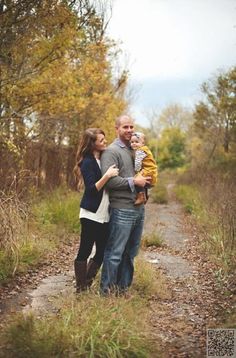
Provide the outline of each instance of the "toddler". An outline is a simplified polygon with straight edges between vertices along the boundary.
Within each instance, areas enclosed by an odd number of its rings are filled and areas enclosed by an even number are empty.
[[[136,175],[151,176],[151,181],[150,186],[154,186],[157,182],[157,165],[155,160],[150,150],[145,144],[145,135],[140,132],[136,132],[132,134],[130,143],[133,150],[135,154],[135,169]],[[136,201],[135,201],[134,205],[139,205],[147,202],[148,197],[147,192],[149,186],[144,188],[136,187],[137,195]]]

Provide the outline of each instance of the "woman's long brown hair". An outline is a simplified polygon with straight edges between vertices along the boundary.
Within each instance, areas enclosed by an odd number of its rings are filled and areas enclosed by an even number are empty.
[[[73,171],[75,176],[76,182],[77,190],[81,190],[83,187],[83,181],[80,169],[80,165],[82,161],[86,155],[93,155],[93,152],[95,147],[95,143],[97,139],[97,135],[102,133],[105,137],[105,134],[103,130],[98,128],[89,128],[84,131],[84,132],[77,151],[76,158],[76,163]]]

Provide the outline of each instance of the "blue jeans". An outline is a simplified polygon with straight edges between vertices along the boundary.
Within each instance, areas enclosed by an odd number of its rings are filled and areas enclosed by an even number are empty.
[[[102,293],[109,293],[111,289],[117,289],[122,291],[128,288],[131,284],[133,279],[134,265],[134,258],[137,254],[139,249],[143,227],[144,221],[144,207],[142,206],[132,209],[118,209],[112,208],[109,226],[110,231],[109,236],[105,250],[104,257],[101,279],[101,289]]]

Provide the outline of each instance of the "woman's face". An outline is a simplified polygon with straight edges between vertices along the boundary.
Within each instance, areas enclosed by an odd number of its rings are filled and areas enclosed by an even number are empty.
[[[107,142],[104,135],[102,134],[97,134],[97,138],[95,142],[95,145],[94,150],[100,152],[104,151],[106,148],[106,144]]]

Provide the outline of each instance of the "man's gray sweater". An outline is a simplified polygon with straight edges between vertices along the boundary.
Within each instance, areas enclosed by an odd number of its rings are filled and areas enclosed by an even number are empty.
[[[115,164],[119,169],[119,175],[110,179],[106,184],[106,188],[109,192],[110,206],[113,208],[117,208],[121,209],[130,208],[134,209],[134,203],[136,195],[136,192],[131,190],[132,184],[132,179],[131,182],[131,188],[129,182],[128,178],[133,178],[135,174],[134,167],[134,163],[133,159],[132,150],[130,149],[117,138],[103,153],[101,157],[101,170],[103,175],[111,165]]]

